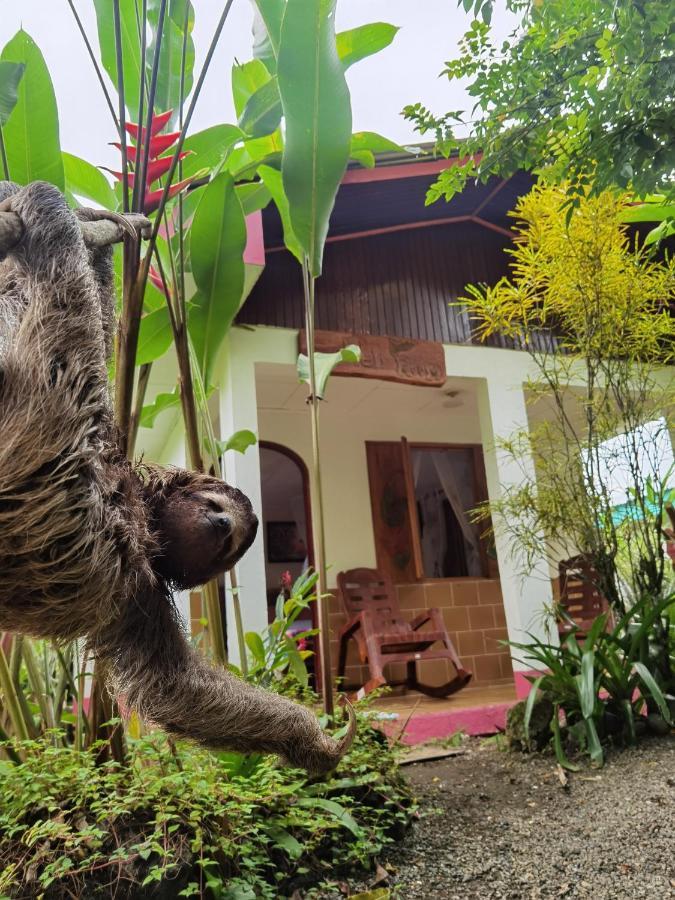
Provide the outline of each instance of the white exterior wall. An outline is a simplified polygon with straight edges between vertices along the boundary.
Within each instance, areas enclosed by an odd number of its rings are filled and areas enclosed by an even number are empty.
[[[220,396],[220,438],[226,440],[238,431],[247,429],[259,436],[254,360],[250,354],[240,352],[236,342],[230,339],[227,347]],[[253,544],[235,568],[244,632],[251,631],[261,632],[267,626],[267,616],[264,551],[262,532],[260,527]],[[224,458],[225,476],[228,483],[240,489],[248,497],[261,522],[261,486],[259,449],[256,443],[243,454],[235,451],[227,451]],[[238,665],[240,661],[235,629],[232,592],[228,589],[226,593],[226,607],[228,647],[228,659]]]
[[[447,376],[470,380],[477,397],[477,409],[466,412],[452,409],[446,413],[417,411],[411,420],[410,410],[397,404],[407,387],[391,383],[377,395],[386,398],[375,410],[365,402],[361,414],[358,401],[348,412],[342,412],[336,400],[331,407],[331,383],[321,413],[322,468],[325,509],[329,511],[325,521],[327,558],[330,566],[329,585],[334,585],[336,573],[345,568],[376,565],[365,444],[366,440],[397,441],[404,435],[414,442],[482,443],[484,451],[489,498],[497,500],[504,486],[517,483],[528,460],[516,463],[495,450],[495,440],[528,425],[523,385],[532,365],[525,353],[490,348],[447,345],[445,349]],[[256,329],[233,328],[229,338],[228,364],[229,381],[221,403],[221,431],[224,436],[246,426],[257,433],[260,440],[274,441],[295,451],[309,465],[311,461],[310,422],[306,407],[289,409],[260,408],[256,392],[256,363],[295,366],[297,354],[297,331],[263,327]],[[532,576],[522,577],[520,561],[511,554],[507,538],[497,530],[496,545],[510,640],[527,641],[526,631],[543,634],[543,612],[552,602],[551,582],[544,562]],[[246,627],[254,627],[266,617],[263,543],[261,535],[239,565],[242,603]],[[227,478],[248,494],[256,509],[260,510],[260,474],[258,449],[250,448],[245,455],[228,454]],[[355,392],[372,390],[372,383],[365,379],[348,379]],[[528,661],[515,662],[515,668],[529,669]],[[268,365],[265,378],[274,381]],[[278,370],[288,376],[288,368]]]

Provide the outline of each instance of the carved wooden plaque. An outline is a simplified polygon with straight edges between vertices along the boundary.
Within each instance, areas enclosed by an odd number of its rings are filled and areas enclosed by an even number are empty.
[[[377,378],[383,380],[422,386],[442,387],[446,380],[445,358],[442,343],[385,336],[362,335],[345,332],[315,331],[315,348],[317,352],[333,353],[350,344],[355,344],[360,347],[362,356],[360,363],[341,363],[334,370],[335,375]],[[306,335],[303,329],[299,334],[299,353],[306,353]]]

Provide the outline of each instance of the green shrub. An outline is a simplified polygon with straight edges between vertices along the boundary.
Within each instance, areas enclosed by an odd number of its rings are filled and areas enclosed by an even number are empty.
[[[559,645],[549,644],[535,638],[529,643],[512,643],[513,647],[524,652],[545,673],[531,678],[532,686],[523,711],[524,743],[529,743],[531,718],[538,698],[542,696],[552,704],[551,730],[554,749],[561,765],[574,769],[564,754],[563,743],[587,752],[595,764],[602,765],[604,758],[603,744],[610,740],[635,743],[646,712],[653,731],[672,724],[671,704],[675,690],[672,662],[674,648],[672,623],[675,612],[675,594],[656,602],[647,596],[636,603],[611,629],[607,628],[608,613],[598,617],[583,640],[576,629]],[[560,722],[560,711],[563,715],[564,728]]]
[[[2,797],[0,812],[0,897],[110,897],[155,897],[273,898],[289,896],[296,887],[318,882],[337,869],[367,866],[386,844],[402,836],[411,816],[412,800],[384,736],[370,725],[367,714],[360,710],[358,735],[351,751],[331,779],[309,781],[301,771],[279,768],[272,758],[231,753],[209,753],[186,744],[175,747],[158,733],[130,743],[131,764],[127,769],[112,762],[96,767],[94,753],[79,753],[44,740],[22,743],[23,763],[0,762]]]

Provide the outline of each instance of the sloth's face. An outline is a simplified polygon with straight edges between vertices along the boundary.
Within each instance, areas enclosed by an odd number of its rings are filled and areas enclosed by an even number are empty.
[[[162,551],[155,567],[160,575],[181,589],[195,587],[232,568],[251,545],[257,532],[258,522],[247,497],[237,489],[218,481],[211,481],[169,494],[158,511],[156,524]]]

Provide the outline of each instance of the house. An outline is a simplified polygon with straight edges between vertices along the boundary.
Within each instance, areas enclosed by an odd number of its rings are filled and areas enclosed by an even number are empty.
[[[496,440],[529,425],[524,383],[532,367],[528,355],[501,338],[477,344],[465,309],[455,303],[469,283],[494,282],[507,272],[510,221],[508,213],[533,182],[527,173],[468,187],[451,201],[425,206],[425,193],[441,169],[456,161],[391,155],[380,157],[374,169],[350,168],[345,174],[333,212],[316,302],[317,350],[334,350],[352,342],[362,347],[361,365],[343,366],[331,377],[321,411],[323,484],[329,585],[334,587],[337,572],[356,567],[379,567],[393,578],[402,608],[411,614],[430,606],[440,607],[462,661],[473,672],[475,688],[501,687],[506,700],[529,689],[527,661],[513,659],[503,641],[525,641],[527,632],[544,634],[544,610],[552,605],[552,577],[545,562],[525,578],[519,561],[499,533],[492,545],[466,513],[480,502],[497,497],[504,486],[520,481],[531,460],[514,461],[495,450]],[[299,383],[295,362],[304,340],[301,271],[296,261],[283,246],[282,222],[272,205],[262,212],[265,266],[228,337],[219,402],[221,435],[249,428],[260,440],[244,454],[226,454],[227,479],[245,492],[262,515],[259,537],[237,567],[245,629],[264,628],[284,570],[296,576],[311,556],[312,499],[306,472],[311,459],[310,421],[306,403],[307,387]],[[448,680],[447,661],[423,662],[422,679],[434,685]],[[367,679],[352,647],[346,669],[346,684],[359,686]],[[337,598],[330,606],[334,666],[337,656],[337,634],[344,620]],[[237,657],[236,643],[229,628],[230,655]]]

